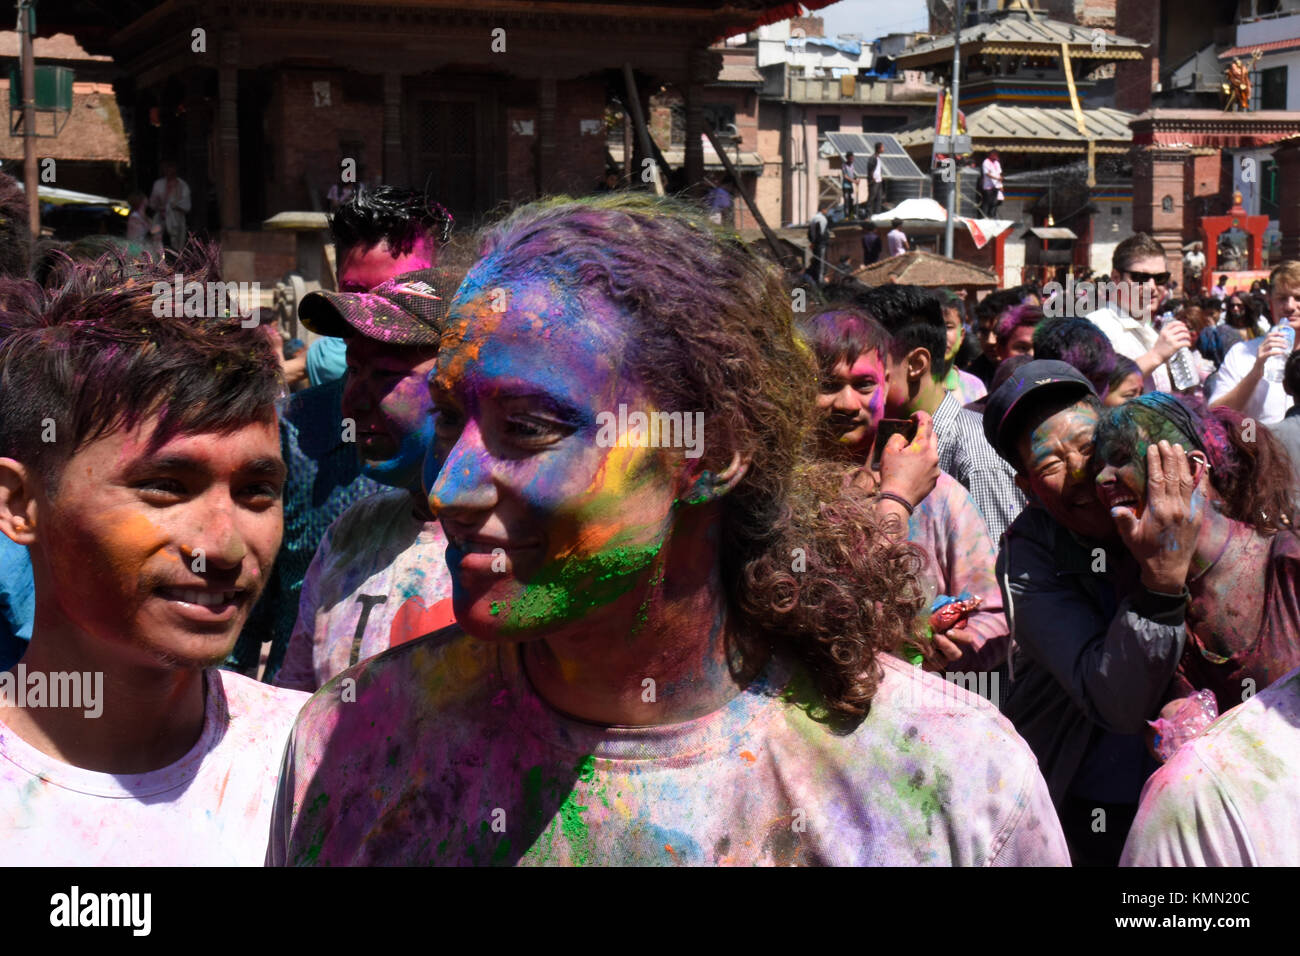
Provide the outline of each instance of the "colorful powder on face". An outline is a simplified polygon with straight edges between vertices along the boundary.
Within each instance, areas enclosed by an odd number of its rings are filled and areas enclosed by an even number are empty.
[[[525,631],[557,622],[576,620],[592,609],[612,602],[631,590],[641,573],[653,563],[663,545],[655,544],[630,547],[616,547],[597,554],[566,561],[543,571],[534,581],[527,584],[522,595],[511,603],[501,631],[505,634]]]

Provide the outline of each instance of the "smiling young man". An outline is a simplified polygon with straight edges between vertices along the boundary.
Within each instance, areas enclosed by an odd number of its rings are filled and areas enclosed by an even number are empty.
[[[1179,348],[1193,346],[1192,335],[1185,324],[1177,320],[1166,321],[1158,331],[1151,318],[1160,297],[1159,288],[1168,285],[1169,275],[1164,247],[1147,233],[1137,233],[1116,245],[1112,259],[1111,288],[1115,294],[1106,298],[1098,291],[1097,299],[1109,298],[1112,303],[1085,316],[1106,334],[1116,353],[1134,361],[1142,371],[1146,390],[1172,391],[1172,384],[1166,364]]]
[[[1274,425],[1283,420],[1294,403],[1293,397],[1288,394],[1281,378],[1273,382],[1264,376],[1265,366],[1270,358],[1300,349],[1300,261],[1285,261],[1270,273],[1270,309],[1274,326],[1287,322],[1296,333],[1289,351],[1284,332],[1270,331],[1267,335],[1240,342],[1229,349],[1220,368],[1211,400],[1211,405],[1223,404],[1265,425]]]
[[[993,545],[1024,505],[1024,497],[1013,482],[1014,473],[984,439],[981,416],[964,408],[958,396],[944,388],[948,369],[946,331],[938,297],[924,288],[907,285],[885,285],[860,294],[854,302],[888,330],[892,340],[887,357],[888,386],[885,402],[885,417],[900,419],[921,411],[931,416],[943,471],[968,490]]]
[[[1076,864],[1115,865],[1144,781],[1157,765],[1145,750],[1146,720],[1155,718],[1184,648],[1188,593],[1183,586],[1202,514],[1191,503],[1194,485],[1187,457],[1178,446],[1152,445],[1163,473],[1181,480],[1151,484],[1141,516],[1117,529],[1109,508],[1098,496],[1093,446],[1101,406],[1089,381],[1072,366],[1056,360],[1034,360],[1022,366],[991,395],[983,419],[988,440],[1016,470],[1016,481],[1031,503],[1004,534],[996,568],[1016,647],[1010,692],[1003,710],[1035,752],[1052,793]]]
[[[352,427],[364,474],[389,489],[355,503],[326,532],[307,572],[292,637],[276,685],[312,691],[357,661],[452,623],[451,582],[444,559],[447,539],[431,514],[421,484],[421,467],[434,431],[427,377],[436,362],[439,337],[455,283],[441,270],[424,270],[385,281],[368,293],[313,293],[302,301],[299,314],[310,329],[346,339],[349,375],[341,403],[345,428]]]
[[[282,536],[281,489],[284,479],[274,404],[280,387],[278,363],[262,330],[242,328],[238,318],[159,318],[154,311],[153,281],[170,282],[171,273],[154,275],[109,260],[72,266],[48,293],[31,282],[5,282],[0,294],[0,531],[32,552],[36,610],[30,649],[0,681],[0,839],[7,863],[35,865],[258,865],[263,857],[280,752],[304,695],[282,691],[219,669],[266,580]],[[82,695],[52,693],[81,684]]]

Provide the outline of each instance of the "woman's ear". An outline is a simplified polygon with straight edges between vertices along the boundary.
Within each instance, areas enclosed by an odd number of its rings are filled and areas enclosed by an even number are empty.
[[[715,473],[707,469],[699,470],[693,464],[683,472],[683,489],[679,496],[679,503],[684,504],[701,504],[718,499],[732,490],[748,472],[749,460],[743,457],[739,451],[734,451],[730,462],[723,471]]]
[[[13,459],[0,457],[0,531],[16,543],[29,547],[36,539],[37,509],[33,493],[34,489],[32,475],[25,466]]]

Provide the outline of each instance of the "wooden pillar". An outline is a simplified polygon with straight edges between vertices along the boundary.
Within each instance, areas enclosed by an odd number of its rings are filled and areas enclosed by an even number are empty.
[[[1283,259],[1292,260],[1300,259],[1300,141],[1292,140],[1274,150],[1273,155],[1278,165],[1278,193],[1280,206],[1279,217],[1281,236],[1281,255]],[[1206,253],[1208,258],[1211,251],[1208,247]]]
[[[233,31],[222,33],[218,71],[218,93],[219,197],[220,228],[227,230],[240,229],[242,222],[240,183],[237,95],[238,87],[239,35]],[[192,190],[195,204],[204,201],[202,196]]]
[[[1186,193],[1185,176],[1188,153],[1187,148],[1155,146],[1135,149],[1133,168],[1133,227],[1135,232],[1148,232],[1164,247],[1168,265],[1173,269],[1180,268],[1183,237],[1183,206]]]
[[[205,70],[191,69],[183,77],[186,109],[184,122],[185,138],[182,155],[177,157],[181,176],[191,189],[192,207],[187,217],[187,225],[190,232],[207,232],[211,226],[207,199],[211,182],[221,172],[211,168],[213,155],[224,155],[225,144],[218,150],[212,148],[211,140],[215,126],[210,106],[206,103],[203,88],[203,80],[208,75]]]
[[[712,77],[711,57],[707,49],[693,49],[688,52],[688,81],[685,92],[685,137],[684,166],[687,189],[699,186],[704,178],[704,154],[702,136],[704,129],[703,103],[704,95],[704,82]]]
[[[382,182],[391,185],[405,185],[408,178],[404,161],[401,130],[402,78],[398,72],[388,71],[383,74],[383,113]]]
[[[557,81],[554,76],[546,75],[540,78],[538,98],[539,103],[538,122],[538,191],[541,196],[554,191],[556,179],[558,147],[557,138]]]

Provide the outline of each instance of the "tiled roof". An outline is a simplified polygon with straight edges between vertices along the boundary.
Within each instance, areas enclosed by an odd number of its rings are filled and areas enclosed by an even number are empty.
[[[111,61],[113,57],[88,54],[71,34],[61,33],[47,38],[35,37],[33,56],[37,59]],[[20,43],[19,34],[14,30],[0,31],[0,57],[10,57],[17,58],[20,54]]]
[[[1087,27],[1050,19],[1040,15],[1031,20],[1022,12],[1014,11],[994,21],[977,24],[962,30],[960,36],[963,55],[974,55],[982,51],[1042,55],[1058,52],[1061,42],[1069,43],[1071,57],[1102,59],[1139,59],[1146,44],[1092,27]],[[936,61],[944,51],[950,60],[952,51],[952,36],[948,34],[909,48],[894,58],[901,69],[916,63]]]
[[[922,251],[914,251],[883,259],[855,271],[852,277],[868,285],[873,286],[894,282],[929,287],[971,286],[995,288],[999,285],[998,277],[993,272],[965,262]]]
[[[1005,106],[994,104],[967,115],[967,131],[982,148],[1012,144],[1030,145],[1035,141],[1084,145],[1090,138],[1079,133],[1073,111],[1069,109]],[[1133,137],[1129,124],[1136,114],[1112,108],[1082,110],[1085,124],[1091,138],[1106,143],[1130,143]],[[933,141],[933,125],[928,125],[895,134],[906,148]]]
[[[62,160],[130,162],[130,155],[123,123],[115,97],[107,84],[91,84],[75,83],[72,110],[58,137],[37,139],[38,156]],[[4,104],[5,125],[0,130],[0,159],[10,160],[23,158],[22,137],[12,135],[7,124],[9,84],[7,77],[0,80],[0,103]],[[37,129],[41,132],[48,132],[52,125],[50,116],[37,115]]]
[[[1257,50],[1263,53],[1279,52],[1287,50],[1300,48],[1300,38],[1290,38],[1249,45],[1232,47],[1217,55],[1219,59],[1229,59],[1241,56],[1247,56]]]

